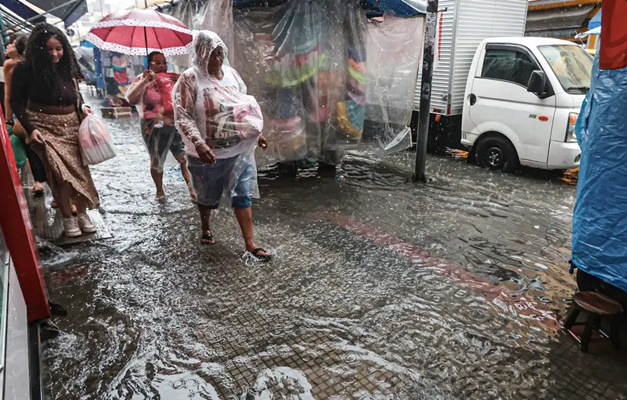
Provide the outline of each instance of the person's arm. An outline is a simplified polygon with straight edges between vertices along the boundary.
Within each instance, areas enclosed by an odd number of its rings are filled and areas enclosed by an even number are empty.
[[[13,120],[13,112],[10,104],[11,90],[11,79],[13,72],[16,63],[11,59],[4,61],[3,69],[5,81],[4,93],[5,93],[4,97],[5,113],[5,119],[9,120]]]
[[[18,63],[12,71],[11,84],[10,83],[11,88],[10,105],[13,112],[28,134],[30,136],[35,129],[31,123],[27,113],[27,108],[28,98],[30,79],[27,66],[22,63]]]
[[[126,98],[130,105],[135,106],[141,103],[143,99],[146,89],[153,80],[155,75],[149,70],[136,78],[127,90],[126,94]]]
[[[188,139],[195,147],[199,157],[204,161],[211,164],[215,163],[215,156],[203,138],[197,126],[195,116],[195,108],[198,92],[194,77],[192,76],[183,74],[174,87],[172,94],[175,119],[175,125],[178,131]]]

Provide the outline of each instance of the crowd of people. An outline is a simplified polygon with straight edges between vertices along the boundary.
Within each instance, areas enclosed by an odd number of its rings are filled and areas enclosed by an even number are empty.
[[[141,119],[141,133],[149,154],[151,175],[155,185],[157,201],[164,202],[163,168],[168,152],[178,161],[192,201],[197,204],[201,222],[201,243],[209,246],[216,243],[210,222],[211,211],[219,207],[222,197],[229,198],[244,239],[247,256],[262,262],[271,260],[269,252],[257,245],[253,233],[252,198],[258,194],[255,155],[256,146],[266,149],[267,143],[262,134],[263,116],[255,98],[246,94],[246,86],[235,69],[228,65],[226,45],[214,32],[202,31],[194,37],[192,66],[179,76],[168,72],[168,62],[161,52],[153,52],[147,56],[147,70],[135,79],[126,94],[129,103],[136,106]],[[7,59],[4,64],[5,94],[4,102],[5,118],[12,134],[21,138],[35,182],[32,193],[40,197],[44,192],[43,182],[49,186],[54,198],[53,204],[62,215],[65,236],[74,237],[97,232],[86,210],[99,208],[99,196],[88,166],[84,165],[79,138],[80,123],[94,111],[86,105],[79,89],[79,83],[83,78],[74,52],[65,34],[56,27],[44,23],[36,26],[29,36],[14,35],[7,47]]]

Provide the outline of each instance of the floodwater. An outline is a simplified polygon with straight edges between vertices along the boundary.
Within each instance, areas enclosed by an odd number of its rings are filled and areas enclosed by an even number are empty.
[[[430,183],[425,186],[409,182],[413,154],[405,153],[384,157],[361,154],[348,155],[334,178],[319,178],[314,170],[303,171],[298,180],[279,177],[276,170],[260,171],[261,198],[254,207],[257,241],[272,250],[276,259],[266,266],[242,261],[243,245],[233,214],[224,207],[214,215],[212,225],[218,244],[209,248],[199,245],[199,220],[176,165],[168,164],[165,175],[167,203],[156,203],[149,165],[136,120],[107,121],[119,150],[119,157],[92,170],[101,195],[103,219],[115,238],[66,248],[66,254],[44,254],[45,271],[52,299],[69,310],[69,317],[55,319],[62,333],[47,343],[44,354],[45,390],[49,399],[293,399],[492,399],[553,398],[560,380],[570,372],[556,359],[570,361],[603,384],[604,398],[626,398],[627,384],[595,371],[591,362],[574,351],[566,355],[560,348],[573,341],[559,333],[558,320],[564,313],[576,285],[568,272],[572,212],[577,191],[553,174],[530,171],[518,176],[493,173],[455,160],[431,157],[428,161]],[[569,380],[569,398],[585,398],[583,383]],[[613,370],[624,378],[624,363]]]

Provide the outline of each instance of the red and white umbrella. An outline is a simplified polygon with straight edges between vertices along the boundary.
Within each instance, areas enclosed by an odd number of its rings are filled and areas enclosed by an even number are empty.
[[[177,19],[153,10],[145,10],[133,9],[110,14],[94,25],[86,37],[86,39],[102,50],[112,51],[124,54],[145,56],[154,51],[159,51],[168,56],[190,53],[193,35],[190,29]]]

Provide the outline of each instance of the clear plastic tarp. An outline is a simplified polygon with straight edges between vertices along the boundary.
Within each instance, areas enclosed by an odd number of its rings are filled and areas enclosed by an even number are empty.
[[[592,86],[582,108],[577,126],[577,134],[582,153],[579,175],[577,201],[573,218],[573,238],[572,242],[573,264],[588,273],[627,292],[627,200],[627,164],[625,157],[627,153],[627,137],[625,130],[627,119],[627,68],[615,70],[600,70],[597,56],[593,70]]]
[[[382,151],[400,151],[411,146],[410,124],[414,89],[421,54],[424,23],[422,17],[403,19],[386,16],[383,22],[369,22],[358,0],[317,0],[313,1],[281,0],[267,1],[237,0],[234,7],[233,0],[214,0],[203,9],[200,2],[193,1],[185,8],[185,1],[173,14],[196,29],[208,29],[216,32],[224,39],[234,41],[229,59],[248,87],[248,94],[256,97],[264,116],[264,133],[269,145],[267,152],[258,152],[259,163],[266,165],[278,162],[311,159],[337,164],[346,150],[367,148]],[[204,11],[203,19],[185,14],[184,9],[187,13]]]

